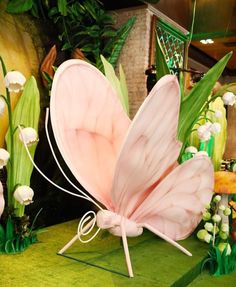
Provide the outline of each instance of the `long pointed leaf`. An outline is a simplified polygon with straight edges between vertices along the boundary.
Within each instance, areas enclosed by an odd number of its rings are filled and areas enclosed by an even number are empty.
[[[200,81],[195,85],[191,91],[188,96],[183,99],[181,105],[179,121],[178,132],[178,137],[180,141],[184,142],[188,135],[201,110],[203,106],[207,100],[216,82],[220,76],[224,69],[228,61],[232,54],[232,52],[230,52],[221,59],[218,63],[214,65]]]
[[[115,67],[120,54],[122,49],[129,34],[132,28],[136,21],[136,17],[132,17],[122,26],[121,26],[117,32],[117,36],[107,45],[110,45],[112,47],[112,51],[110,56],[109,56],[108,60],[111,64],[111,65]]]
[[[156,35],[156,42],[155,40],[156,46],[156,58],[155,56],[156,64],[156,75],[158,81],[159,79],[167,74],[170,74],[170,71],[167,64],[164,54],[159,38],[157,34]]]
[[[120,82],[115,73],[115,71],[112,65],[101,55],[101,58],[104,68],[105,75],[113,87],[115,91],[116,91],[119,98],[123,107],[127,114],[128,114],[129,110],[128,101],[127,86],[125,89],[125,85],[124,72],[122,76],[123,77],[122,82],[123,80],[122,86],[123,84],[122,88]],[[124,94],[123,95],[123,90],[126,93]]]
[[[27,82],[25,86],[24,90],[16,107],[13,114],[13,125],[15,129],[18,125],[22,125],[25,127],[33,127],[37,132],[40,110],[40,99],[36,81],[34,77],[31,77]],[[12,172],[13,186],[16,186],[17,184],[26,185],[30,185],[30,179],[33,167],[30,161],[26,152],[23,144],[19,138],[19,131],[17,130],[14,135],[14,161],[13,166],[9,164],[7,167],[8,174]],[[36,149],[36,144],[29,147],[32,158],[33,157]],[[6,143],[8,147],[10,143],[10,131],[8,130],[6,137]],[[8,196],[12,197],[13,191],[15,190],[8,190]],[[15,204],[15,207],[21,208],[21,214],[23,208],[20,204]]]
[[[122,65],[119,65],[120,84],[121,91],[124,99],[124,103],[126,108],[127,113],[129,116],[129,105],[128,90],[126,81],[125,74],[123,70]]]

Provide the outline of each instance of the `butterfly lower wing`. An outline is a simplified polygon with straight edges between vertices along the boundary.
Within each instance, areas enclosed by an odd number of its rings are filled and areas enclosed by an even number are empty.
[[[129,217],[132,213],[145,198],[161,178],[172,169],[179,154],[180,144],[176,139],[176,134],[177,130],[180,99],[180,95],[178,83],[175,76],[168,75],[162,78],[154,87],[149,95],[145,100],[135,117],[130,127],[117,161],[113,184],[112,197],[117,213]]]
[[[130,123],[129,117],[125,114],[116,94],[107,79],[94,67],[83,61],[77,60],[70,60],[65,62],[58,68],[53,81],[50,104],[51,118],[52,125],[55,138],[60,151],[66,163],[76,178],[89,193],[108,208],[112,210],[111,195],[111,189],[117,155]]]
[[[134,221],[142,225],[147,224],[174,240],[184,239],[191,234],[201,220],[205,204],[209,203],[213,194],[214,178],[214,172],[212,164],[209,158],[205,156],[195,156],[195,157],[185,162],[174,169],[151,193],[134,213],[131,218]]]

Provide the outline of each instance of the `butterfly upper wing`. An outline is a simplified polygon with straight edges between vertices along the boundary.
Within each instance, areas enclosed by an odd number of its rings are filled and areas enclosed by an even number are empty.
[[[51,120],[55,138],[60,151],[66,163],[76,178],[82,185],[92,196],[105,205],[108,209],[112,209],[111,196],[111,188],[117,155],[130,123],[129,117],[125,114],[116,94],[107,79],[96,68],[85,62],[80,60],[70,60],[65,62],[58,68],[53,81],[50,104]]]
[[[191,234],[201,220],[205,204],[209,203],[213,194],[214,178],[214,170],[210,159],[206,156],[196,156],[177,167],[159,184],[132,215],[131,219],[138,223],[143,224],[145,223],[168,236],[174,240],[184,239]]]
[[[180,144],[176,139],[180,101],[180,94],[178,82],[175,76],[167,75],[160,80],[154,87],[149,95],[145,100],[135,117],[130,127],[117,161],[114,178],[112,192],[112,197],[116,212],[129,218],[132,213],[145,198],[149,192],[153,189],[155,184],[175,165],[180,149]]]

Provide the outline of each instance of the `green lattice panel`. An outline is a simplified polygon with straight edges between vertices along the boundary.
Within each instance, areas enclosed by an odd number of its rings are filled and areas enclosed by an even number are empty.
[[[184,48],[185,42],[160,25],[158,25],[157,28],[157,33],[161,43],[165,56],[168,66],[173,74],[175,74],[178,69],[183,67],[184,57]]]

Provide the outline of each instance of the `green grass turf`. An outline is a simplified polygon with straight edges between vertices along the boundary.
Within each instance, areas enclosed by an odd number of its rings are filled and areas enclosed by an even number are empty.
[[[181,244],[193,253],[193,257],[188,257],[172,246],[147,231],[142,236],[135,238],[129,238],[130,253],[134,271],[135,277],[131,279],[126,277],[127,274],[123,251],[119,238],[113,236],[105,232],[100,232],[98,237],[89,243],[83,244],[78,241],[64,253],[72,259],[56,255],[60,248],[64,246],[75,234],[77,229],[77,220],[49,227],[45,232],[38,234],[39,242],[31,246],[21,254],[11,255],[0,255],[0,286],[3,287],[49,287],[53,286],[64,287],[76,286],[83,287],[127,287],[169,287],[200,262],[207,252],[207,245],[200,242],[193,238],[182,241]],[[236,277],[236,273],[226,277],[217,278],[212,277],[204,273],[192,282],[190,286],[216,286],[236,287],[232,283]],[[105,270],[106,269],[121,273],[121,275]],[[225,283],[224,278],[230,283]]]

